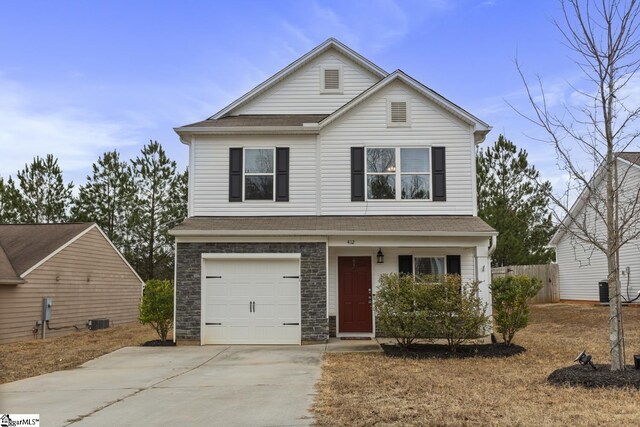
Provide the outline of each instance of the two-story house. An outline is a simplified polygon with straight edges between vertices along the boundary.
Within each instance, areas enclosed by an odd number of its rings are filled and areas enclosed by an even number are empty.
[[[376,320],[372,308],[379,276],[384,273],[460,274],[465,282],[480,281],[480,297],[490,303],[490,253],[498,233],[477,216],[475,151],[491,128],[481,120],[399,70],[389,73],[334,39],[329,39],[208,119],[174,129],[189,148],[189,217],[170,232],[176,237],[175,320],[174,336],[178,343],[219,344],[288,344],[324,340],[334,334],[340,337],[374,337]]]

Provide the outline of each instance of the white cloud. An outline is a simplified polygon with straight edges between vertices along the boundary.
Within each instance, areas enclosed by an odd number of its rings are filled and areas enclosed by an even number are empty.
[[[81,171],[85,172],[101,152],[117,148],[137,145],[140,139],[131,131],[132,127],[125,123],[112,121],[72,106],[65,105],[64,100],[43,105],[43,97],[0,75],[0,117],[0,176],[14,175],[36,156],[44,156],[49,153],[54,154],[59,159],[59,163],[66,175],[77,179]]]

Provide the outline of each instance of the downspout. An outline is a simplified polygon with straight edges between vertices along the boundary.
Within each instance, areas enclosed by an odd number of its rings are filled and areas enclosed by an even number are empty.
[[[492,257],[490,256],[495,252],[497,245],[497,237],[498,236],[494,235],[492,236],[491,237],[490,244],[488,252],[488,257]]]

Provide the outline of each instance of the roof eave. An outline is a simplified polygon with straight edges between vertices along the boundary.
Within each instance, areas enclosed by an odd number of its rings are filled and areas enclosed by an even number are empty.
[[[182,127],[174,128],[174,131],[179,135],[182,142],[189,145],[189,137],[193,135],[249,135],[258,134],[262,135],[269,134],[305,134],[314,135],[319,133],[319,127],[315,124],[305,124],[302,126],[247,126],[213,127],[197,126],[199,127]]]
[[[26,281],[23,279],[0,279],[0,285],[15,285],[24,284]]]
[[[364,235],[387,236],[412,236],[435,237],[489,237],[498,235],[498,231],[473,231],[469,232],[455,231],[365,231],[339,230],[174,230],[169,230],[169,234],[178,237],[192,237],[199,236],[204,237],[227,236],[323,236],[346,235]]]

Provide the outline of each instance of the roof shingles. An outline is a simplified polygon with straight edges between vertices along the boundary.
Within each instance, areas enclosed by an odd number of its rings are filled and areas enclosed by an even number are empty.
[[[184,128],[195,127],[210,127],[214,128],[221,127],[258,127],[263,126],[267,127],[271,126],[300,127],[305,123],[317,123],[327,117],[327,114],[256,114],[252,115],[244,115],[228,116],[218,119],[209,119],[183,126]]]
[[[301,235],[307,232],[330,234],[334,232],[342,233],[347,232],[365,232],[373,234],[382,233],[403,233],[430,234],[447,233],[462,234],[467,233],[496,234],[495,230],[477,216],[415,216],[391,215],[389,216],[275,216],[253,217],[194,217],[188,218],[172,230],[172,234],[180,235],[184,232],[223,232],[227,235],[231,232],[254,232],[258,235],[262,232],[274,232],[281,231]]]
[[[86,229],[93,225],[93,223],[71,223],[67,224],[0,224],[0,282],[14,280],[63,245]]]

